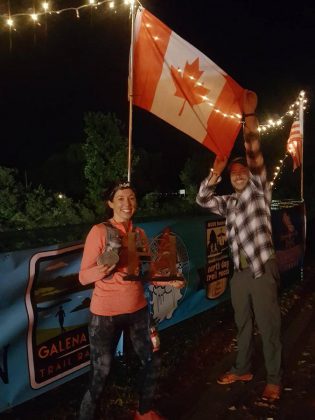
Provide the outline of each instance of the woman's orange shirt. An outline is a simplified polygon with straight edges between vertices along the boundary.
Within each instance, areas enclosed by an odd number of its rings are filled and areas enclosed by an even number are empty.
[[[147,302],[145,298],[143,286],[140,281],[127,281],[123,279],[127,275],[128,255],[128,251],[125,243],[128,241],[122,241],[122,247],[120,253],[120,259],[118,265],[111,276],[104,278],[104,275],[99,272],[97,264],[97,257],[106,249],[107,233],[106,227],[102,223],[93,226],[86,238],[79,276],[80,282],[84,285],[94,283],[94,288],[91,301],[90,310],[93,314],[106,316],[110,316],[134,312],[146,306]],[[133,227],[131,221],[127,229],[123,224],[118,223],[111,219],[110,222],[120,233],[122,238],[132,231]],[[144,230],[137,228],[140,232],[141,236],[145,237]]]

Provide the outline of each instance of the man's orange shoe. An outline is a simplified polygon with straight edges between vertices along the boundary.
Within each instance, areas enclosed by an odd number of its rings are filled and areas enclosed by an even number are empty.
[[[272,402],[279,400],[281,395],[281,387],[280,385],[272,384],[267,384],[265,387],[265,388],[262,395],[262,399],[263,401]]]
[[[167,418],[163,417],[156,412],[152,410],[141,415],[137,410],[135,414],[134,420],[167,420],[165,419]]]
[[[242,375],[238,375],[231,372],[228,372],[222,375],[217,379],[217,383],[222,385],[231,384],[238,381],[248,382],[252,380],[253,378],[253,374],[249,373],[244,374]]]

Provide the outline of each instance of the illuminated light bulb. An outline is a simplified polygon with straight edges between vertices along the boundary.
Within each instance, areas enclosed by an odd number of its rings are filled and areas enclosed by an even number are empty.
[[[49,3],[47,2],[43,2],[42,5],[42,7],[46,12],[49,8]]]
[[[146,23],[145,25],[146,27],[150,27],[153,26],[149,23]]]
[[[299,105],[299,101],[297,101],[294,103],[298,106]]]
[[[305,91],[301,91],[300,94],[303,98],[305,95]]]
[[[115,5],[114,1],[111,1],[109,4],[109,6],[112,10],[115,6]]]
[[[89,4],[91,5],[95,4],[95,0],[89,0]]]
[[[227,117],[227,114],[223,113],[222,113],[224,117]]]
[[[130,1],[128,0],[124,0],[124,4],[127,5],[129,5]]]
[[[261,127],[258,127],[258,131],[260,132],[262,130]]]
[[[202,83],[201,82],[197,82],[196,85],[198,86],[202,86]]]
[[[205,96],[201,95],[201,98],[205,101],[209,100],[208,99],[207,96]]]
[[[221,110],[215,109],[215,112],[219,113],[220,111]]]
[[[158,40],[160,38],[157,36],[152,37],[155,39],[153,40]]]
[[[283,160],[278,161],[281,163],[283,163]]]
[[[31,13],[31,18],[35,23],[38,19],[38,15],[34,13],[32,15]]]
[[[192,80],[196,79],[192,76],[190,76],[188,77]]]
[[[280,167],[278,166],[275,168],[278,170],[280,170]]]
[[[266,131],[267,129],[264,125],[263,127],[263,131]]]
[[[182,71],[179,67],[177,71],[180,73],[182,72]]]
[[[276,124],[279,126],[282,124],[282,120],[280,120],[282,119],[278,120]]]
[[[14,23],[12,19],[10,18],[8,18],[6,22],[9,27],[12,27]]]
[[[236,114],[236,117],[240,119],[243,117],[239,114]]]
[[[308,101],[309,100],[305,99],[304,98],[303,103],[307,103]]]
[[[268,122],[269,124],[273,124],[273,120],[271,118]]]
[[[76,9],[76,17],[79,18],[80,18],[79,9]]]
[[[274,184],[274,182],[270,182],[270,185],[273,186]]]

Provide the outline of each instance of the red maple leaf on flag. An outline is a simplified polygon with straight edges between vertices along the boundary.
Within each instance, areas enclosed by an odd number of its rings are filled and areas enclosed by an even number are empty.
[[[184,102],[180,110],[179,115],[181,115],[183,111],[186,101],[191,105],[189,106],[197,105],[206,101],[205,96],[211,91],[203,87],[199,80],[201,76],[204,72],[199,69],[199,58],[196,58],[190,65],[186,60],[184,71],[181,71],[172,66],[171,67],[171,75],[174,81],[176,88],[175,96],[179,97],[184,99]]]

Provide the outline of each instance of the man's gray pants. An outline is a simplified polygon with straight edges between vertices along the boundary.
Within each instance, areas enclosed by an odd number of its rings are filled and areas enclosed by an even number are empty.
[[[268,260],[265,266],[265,273],[260,277],[255,279],[252,274],[249,268],[239,271],[235,271],[231,281],[231,297],[238,333],[237,337],[238,351],[235,365],[232,369],[232,372],[238,375],[242,375],[251,371],[251,363],[253,348],[253,338],[254,318],[255,318],[262,340],[266,371],[267,371],[267,383],[274,384],[280,384],[281,380],[281,354],[282,348],[280,339],[281,329],[281,315],[278,300],[278,294],[279,274],[275,258],[273,258]]]

